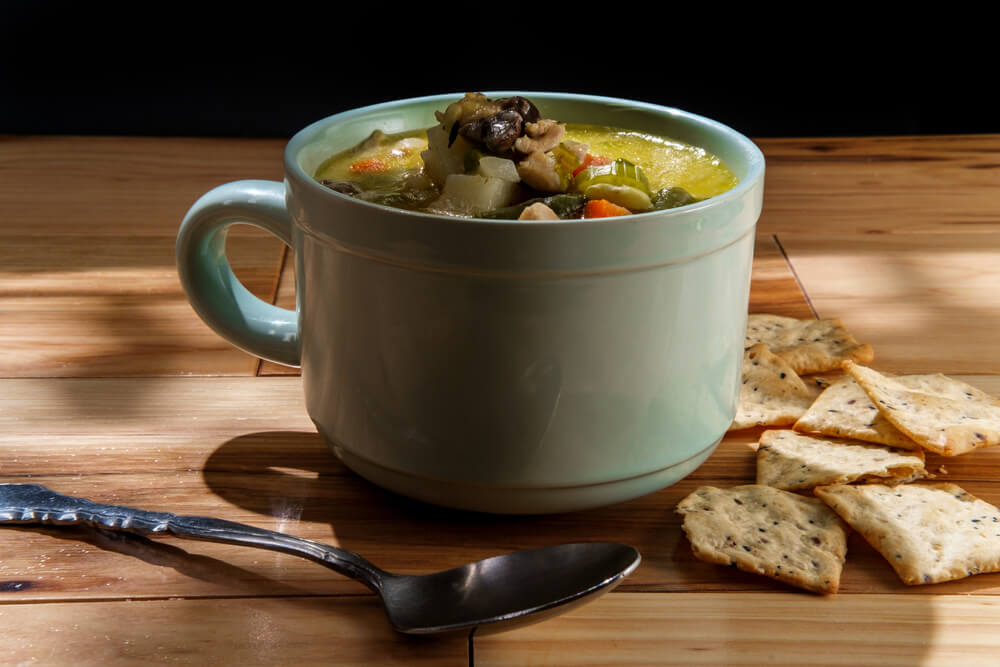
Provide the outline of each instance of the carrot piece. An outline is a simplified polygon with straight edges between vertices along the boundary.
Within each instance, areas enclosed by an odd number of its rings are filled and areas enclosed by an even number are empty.
[[[376,173],[384,171],[387,169],[386,163],[382,160],[373,156],[372,158],[364,159],[354,163],[349,166],[349,170],[354,173]]]
[[[593,218],[614,217],[632,214],[630,210],[604,199],[595,199],[587,202],[584,209],[583,218]]]
[[[597,166],[611,164],[612,162],[611,158],[603,156],[596,156],[588,153],[581,164],[577,166],[572,175],[575,177],[583,170],[591,166]]]

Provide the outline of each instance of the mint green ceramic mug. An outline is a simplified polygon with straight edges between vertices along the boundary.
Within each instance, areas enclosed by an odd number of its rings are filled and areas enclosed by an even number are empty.
[[[620,502],[661,489],[688,475],[712,453],[733,419],[738,396],[755,228],[763,202],[764,158],[753,142],[726,126],[686,112],[633,101],[571,94],[497,93],[489,96],[520,94],[534,101],[546,116],[564,121],[634,128],[697,144],[722,159],[740,180],[733,190],[696,204],[617,219],[525,222],[450,218],[383,207],[340,194],[318,184],[310,175],[327,156],[356,144],[377,128],[389,133],[435,125],[434,113],[462,95],[456,94],[392,102],[341,113],[308,126],[291,140],[284,154],[285,182],[241,181],[220,186],[198,199],[183,221],[177,241],[178,272],[193,307],[207,323],[236,346],[265,359],[301,367],[307,410],[320,433],[343,463],[374,483],[416,499],[451,507],[497,513],[544,513],[577,510]],[[280,309],[256,299],[234,277],[225,258],[225,229],[238,221],[270,230],[295,252],[297,311]]]

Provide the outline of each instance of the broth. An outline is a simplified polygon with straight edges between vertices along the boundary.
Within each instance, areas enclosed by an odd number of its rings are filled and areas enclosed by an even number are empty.
[[[515,138],[498,134],[499,116],[485,117],[481,115],[510,103],[471,94],[438,114],[439,126],[387,136],[377,131],[359,145],[329,158],[314,173],[316,180],[345,194],[392,207],[468,217],[546,219],[622,215],[683,205],[718,195],[736,186],[737,178],[717,157],[702,149],[670,138],[626,129],[525,119]],[[487,110],[457,109],[461,103],[485,105]]]

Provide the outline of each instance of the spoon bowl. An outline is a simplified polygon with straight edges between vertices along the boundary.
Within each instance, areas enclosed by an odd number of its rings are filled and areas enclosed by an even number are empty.
[[[478,628],[477,634],[495,633],[542,620],[565,612],[611,590],[639,564],[640,556],[634,548],[616,543],[585,542],[512,552],[441,572],[420,576],[393,575],[388,573],[383,577],[381,593],[390,622],[396,630],[411,634],[425,634]]]
[[[0,484],[0,523],[73,525],[80,524],[144,535],[170,534],[178,537],[258,547],[304,557],[363,583],[380,596],[390,625],[401,633],[423,635],[472,631],[482,634],[499,632],[556,616],[610,591],[638,566],[641,555],[631,546],[602,542],[581,542],[508,553],[433,574],[419,575],[396,574],[382,570],[354,552],[303,538],[220,519],[153,512],[124,506],[100,504],[86,499],[63,495],[37,484]]]

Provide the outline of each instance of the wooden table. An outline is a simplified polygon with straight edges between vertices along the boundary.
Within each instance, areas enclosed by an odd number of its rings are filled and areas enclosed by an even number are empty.
[[[730,434],[709,461],[684,482],[649,496],[606,509],[537,518],[482,516],[419,505],[376,488],[347,471],[326,449],[306,416],[296,372],[249,358],[208,330],[187,305],[176,276],[172,249],[179,219],[202,191],[240,177],[280,179],[282,141],[140,138],[0,137],[0,482],[36,481],[66,493],[157,510],[217,516],[343,545],[394,571],[417,572],[448,567],[513,549],[574,540],[613,540],[635,545],[643,554],[642,566],[613,593],[562,617],[504,634],[433,642],[394,635],[368,589],[305,560],[265,551],[167,538],[152,540],[73,527],[0,527],[0,664],[417,664],[535,665],[767,663],[772,664],[996,664],[1000,657],[1000,573],[932,586],[906,587],[864,540],[852,535],[840,594],[822,597],[693,558],[672,508],[701,483],[728,486],[752,481],[754,430]],[[908,138],[760,140],[768,161],[764,214],[759,223],[751,311],[840,318],[877,353],[874,368],[899,373],[944,372],[1000,396],[1000,135]],[[285,247],[264,234],[245,229],[231,234],[230,253],[239,276],[261,297],[289,305],[294,288]],[[948,461],[946,478],[1000,505],[1000,451],[986,450]]]

